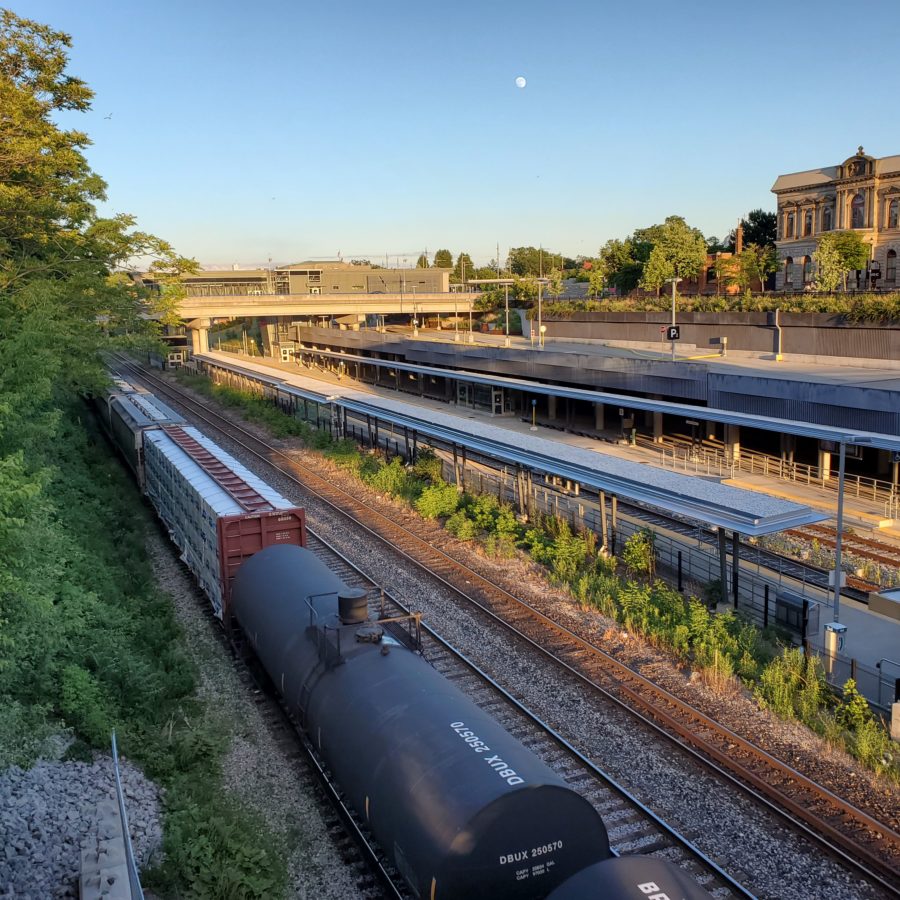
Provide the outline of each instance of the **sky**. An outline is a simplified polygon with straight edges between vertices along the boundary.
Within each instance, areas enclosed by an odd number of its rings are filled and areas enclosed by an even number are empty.
[[[104,213],[131,212],[140,226],[206,265],[283,263],[342,257],[412,265],[421,251],[466,251],[481,265],[517,246],[534,245],[571,255],[595,255],[602,243],[678,214],[708,235],[724,236],[751,208],[776,208],[770,189],[777,175],[843,162],[860,144],[875,157],[900,154],[898,103],[899,0],[870,0],[863,9],[833,0],[763,0],[728,5],[701,0],[565,0],[555,3],[456,0],[446,4],[397,0],[314,3],[303,0],[0,0],[17,13],[72,35],[70,71],[96,91],[92,111],[59,119],[90,134],[89,161],[109,185]]]

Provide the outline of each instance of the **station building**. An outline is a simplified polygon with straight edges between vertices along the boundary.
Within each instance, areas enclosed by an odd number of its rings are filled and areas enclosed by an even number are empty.
[[[382,268],[368,264],[321,261],[307,261],[274,268],[237,268],[218,270],[204,270],[194,275],[185,276],[183,280],[188,296],[216,297],[221,296],[287,295],[339,295],[394,293],[423,294],[448,292],[451,270],[447,268]],[[145,283],[153,283],[145,277]]]
[[[865,153],[861,145],[855,154],[840,164],[779,176],[771,189],[777,196],[777,218],[778,228],[776,244],[780,266],[776,274],[776,289],[780,291],[799,291],[811,288],[815,278],[813,255],[822,235],[833,230],[856,230],[871,247],[871,260],[868,270],[857,271],[850,279],[851,289],[864,289],[867,285],[867,274],[879,273],[878,287],[887,290],[898,290],[898,254],[900,250],[900,154],[877,159]]]

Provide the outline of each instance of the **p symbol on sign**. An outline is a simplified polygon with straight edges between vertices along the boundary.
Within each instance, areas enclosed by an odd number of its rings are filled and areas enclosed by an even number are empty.
[[[667,340],[672,341],[676,341],[680,339],[680,326],[668,326],[666,330],[666,336]]]

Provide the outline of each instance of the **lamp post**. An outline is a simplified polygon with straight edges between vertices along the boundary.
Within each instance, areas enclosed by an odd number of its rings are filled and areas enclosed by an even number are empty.
[[[841,440],[839,444],[839,469],[835,551],[834,588],[834,623],[839,622],[840,608],[840,593],[842,577],[842,547],[843,513],[846,445],[851,444],[858,445],[871,443],[869,438],[849,436]]]
[[[538,322],[539,344],[539,348],[543,350],[543,337],[544,329],[542,323],[542,281],[538,280]]]
[[[509,322],[509,301],[508,290],[509,286],[507,283],[505,286],[505,347],[510,347]]]
[[[676,285],[683,280],[677,276],[670,279],[672,286],[672,297],[671,320],[671,326],[676,327]],[[671,358],[674,363],[676,358],[675,351],[675,341],[674,338],[671,342]]]
[[[532,424],[530,428],[531,431],[537,431],[536,420],[536,410],[537,402],[536,398],[532,398],[531,402],[532,408]]]

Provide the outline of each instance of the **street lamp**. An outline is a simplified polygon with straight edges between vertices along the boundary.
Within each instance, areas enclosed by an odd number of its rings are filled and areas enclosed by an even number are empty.
[[[671,325],[673,329],[676,325],[676,285],[683,280],[679,277],[674,277],[666,281],[671,281],[672,287],[672,297],[671,320]],[[671,358],[674,363],[676,358],[675,351],[675,341],[674,338],[671,342]]]
[[[507,283],[505,286],[505,347],[510,347],[509,322],[509,286]],[[498,266],[499,268],[499,261]]]
[[[532,409],[532,424],[530,428],[531,431],[537,431],[536,420],[536,413],[537,399],[533,397],[531,401]]]
[[[837,520],[835,552],[834,589],[834,622],[839,623],[840,605],[840,593],[842,577],[842,545],[844,489],[846,444],[861,445],[871,443],[871,438],[850,436],[841,439],[839,443],[839,470]]]
[[[543,349],[543,340],[544,328],[542,324],[542,281],[538,280],[538,322],[539,344],[539,348]]]

